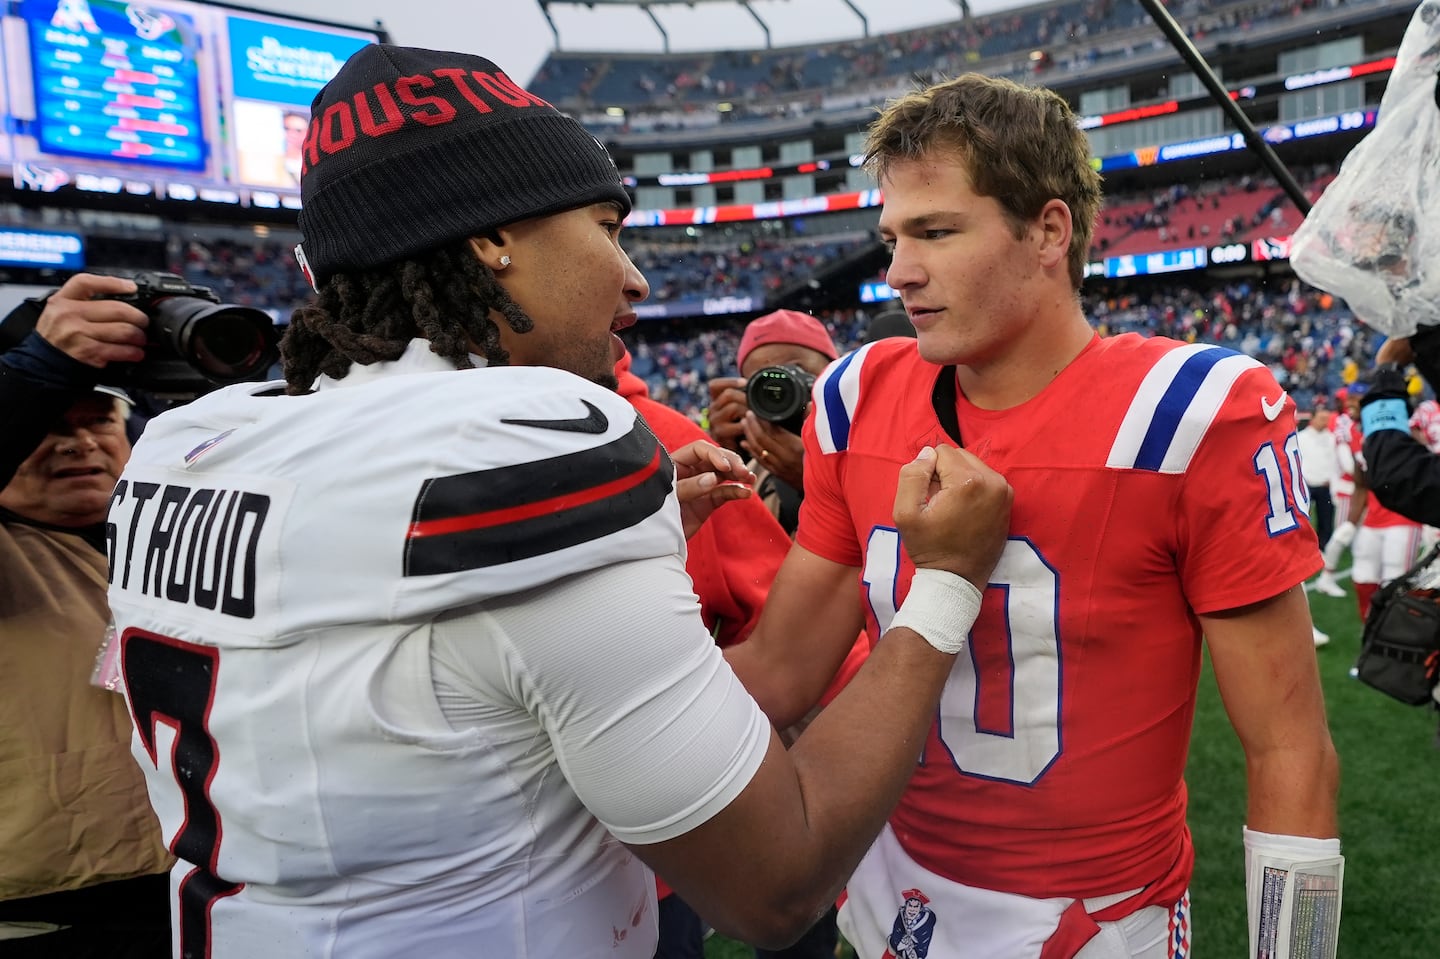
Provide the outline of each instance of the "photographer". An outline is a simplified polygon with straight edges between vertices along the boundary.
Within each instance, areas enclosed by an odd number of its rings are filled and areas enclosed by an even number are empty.
[[[839,355],[828,332],[817,318],[794,310],[779,310],[753,320],[746,328],[736,354],[741,376],[711,379],[710,429],[713,437],[722,447],[749,452],[757,478],[756,491],[791,536],[797,526],[800,501],[803,497],[803,444],[799,436],[808,401],[799,407],[797,419],[781,423],[756,415],[751,397],[758,384],[750,382],[758,376],[774,377],[772,382],[791,381],[782,387],[788,392],[800,392],[807,401],[811,382]]]
[[[32,332],[0,358],[0,576],[0,723],[6,731],[0,742],[0,850],[0,934],[7,956],[169,956],[167,875],[170,863],[141,773],[130,753],[131,725],[123,698],[89,682],[109,619],[104,521],[113,486],[130,454],[124,423],[130,407],[122,392],[96,385],[107,365],[142,360],[147,315],[132,305],[102,297],[131,294],[136,285],[126,279],[79,274],[50,297]]]
[[[1370,375],[1373,380],[1361,403],[1361,418],[1364,435],[1363,449],[1370,485],[1382,504],[1417,522],[1440,526],[1440,460],[1411,434],[1409,395],[1403,367],[1412,362],[1432,388],[1440,381],[1440,326],[1425,326],[1409,338],[1390,338],[1377,353],[1377,368]]]
[[[789,537],[794,537],[803,495],[804,446],[800,436],[814,381],[839,354],[824,324],[811,315],[791,310],[780,310],[759,317],[747,325],[736,353],[741,376],[711,380],[710,426],[712,435],[722,446],[748,451],[756,478],[755,490]],[[788,949],[775,951],[756,949],[756,959],[819,959],[833,955],[839,938],[833,908]],[[828,703],[858,670],[870,648],[862,632],[848,657],[834,677],[821,700],[821,705]],[[781,732],[786,741],[793,741],[817,713],[812,711],[805,719]],[[765,405],[764,416],[756,415],[756,395]],[[772,418],[786,412],[782,420]]]

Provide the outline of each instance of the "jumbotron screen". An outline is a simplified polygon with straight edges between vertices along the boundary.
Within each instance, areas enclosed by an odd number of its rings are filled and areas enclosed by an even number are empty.
[[[227,5],[179,0],[133,3],[122,0],[20,0],[6,4],[0,27],[1,81],[0,175],[9,172],[17,189],[57,193],[106,194],[276,210],[299,208],[300,153],[314,95],[362,46],[386,39],[380,31],[280,16]]]

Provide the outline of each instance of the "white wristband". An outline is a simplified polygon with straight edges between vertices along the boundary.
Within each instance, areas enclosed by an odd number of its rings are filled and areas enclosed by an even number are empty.
[[[1341,846],[1339,838],[1317,838],[1265,833],[1242,826],[1242,838],[1244,847],[1247,853],[1258,851],[1269,856],[1295,859],[1320,858],[1341,855]]]
[[[977,587],[959,575],[936,569],[918,569],[913,576],[907,596],[891,623],[890,628],[905,627],[917,633],[940,652],[955,655],[964,648],[970,631],[980,611],[982,593]]]

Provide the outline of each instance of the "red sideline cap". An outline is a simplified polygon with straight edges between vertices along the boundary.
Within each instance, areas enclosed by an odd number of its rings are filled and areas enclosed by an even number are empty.
[[[754,348],[768,344],[779,343],[803,346],[815,350],[833,361],[839,356],[833,342],[822,323],[813,316],[793,310],[779,310],[753,320],[745,329],[737,353],[737,365],[743,367],[745,359]]]

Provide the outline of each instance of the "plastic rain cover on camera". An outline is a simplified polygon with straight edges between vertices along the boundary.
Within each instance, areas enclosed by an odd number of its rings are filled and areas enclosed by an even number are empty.
[[[1381,105],[1376,126],[1346,157],[1335,180],[1328,186],[1294,236],[1290,265],[1304,281],[1344,299],[1360,320],[1387,336],[1410,336],[1420,324],[1434,324],[1440,317],[1440,106],[1437,102],[1437,69],[1440,65],[1440,0],[1426,0],[1417,9],[1405,33]]]

